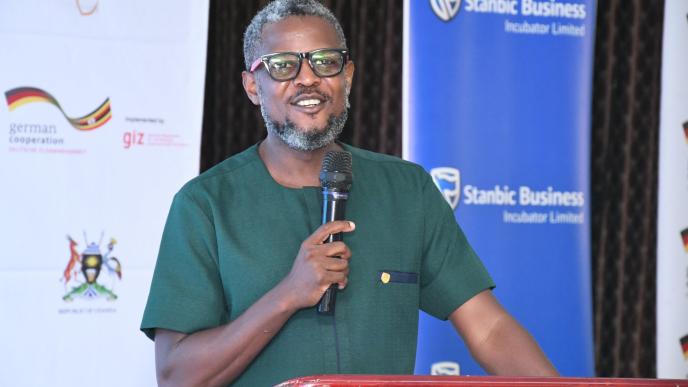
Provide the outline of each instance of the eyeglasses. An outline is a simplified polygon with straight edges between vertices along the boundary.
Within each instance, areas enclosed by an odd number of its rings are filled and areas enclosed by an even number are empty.
[[[341,73],[345,64],[348,60],[348,51],[344,49],[324,48],[302,53],[294,52],[282,52],[267,54],[256,59],[251,66],[250,72],[255,72],[262,63],[265,67],[270,77],[276,81],[287,81],[296,78],[299,73],[303,58],[307,59],[310,66],[314,73],[319,77],[330,77],[335,76]]]

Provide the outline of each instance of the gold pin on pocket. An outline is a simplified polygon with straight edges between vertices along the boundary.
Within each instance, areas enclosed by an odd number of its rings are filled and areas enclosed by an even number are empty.
[[[383,284],[385,284],[389,283],[390,279],[391,279],[391,275],[387,272],[381,272],[380,279]]]
[[[379,281],[383,284],[391,284],[395,283],[404,284],[416,284],[418,281],[418,274],[413,272],[405,272],[397,271],[388,270],[384,271],[379,271],[378,274]]]

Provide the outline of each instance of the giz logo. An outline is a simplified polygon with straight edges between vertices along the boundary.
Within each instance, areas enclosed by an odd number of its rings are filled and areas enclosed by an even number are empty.
[[[429,0],[434,13],[442,20],[446,22],[452,19],[458,12],[460,8],[461,0]]]
[[[450,205],[452,209],[456,209],[459,202],[461,189],[460,178],[460,172],[458,169],[449,167],[439,167],[431,169],[430,173],[436,186]]]
[[[100,247],[101,240],[98,245],[94,242],[88,243],[84,234],[84,236],[87,247],[80,254],[77,249],[78,243],[68,235],[67,238],[69,242],[70,258],[64,270],[62,280],[65,284],[65,288],[72,285],[71,289],[62,297],[64,301],[70,302],[77,298],[84,298],[88,299],[105,298],[109,301],[116,300],[117,296],[112,290],[98,283],[97,281],[101,273],[101,269],[105,267],[109,275],[114,276],[121,281],[122,273],[120,261],[116,258],[110,256],[117,241],[112,237],[107,246],[108,250],[105,254],[101,254]],[[79,280],[79,274],[84,278]]]
[[[144,132],[140,132],[135,130],[133,131],[123,133],[123,147],[126,149],[130,149],[131,147],[144,145],[144,136],[145,136]]]

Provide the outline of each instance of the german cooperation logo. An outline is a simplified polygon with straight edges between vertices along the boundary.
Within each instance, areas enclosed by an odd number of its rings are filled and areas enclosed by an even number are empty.
[[[46,103],[56,107],[70,126],[80,132],[90,132],[101,127],[110,121],[112,117],[110,99],[106,98],[101,104],[86,115],[74,117],[68,115],[55,97],[46,91],[36,87],[20,87],[5,91],[5,97],[9,111],[12,112],[29,104],[40,103]],[[37,118],[42,116],[35,114],[25,114],[24,117],[31,117],[31,122],[10,122],[8,143],[12,147],[41,147],[39,148],[10,148],[11,150],[28,152],[32,151],[68,153],[83,153],[83,150],[65,149],[66,138],[60,134],[59,125],[53,122],[39,122]]]
[[[44,102],[54,105],[74,128],[81,131],[87,131],[96,129],[102,126],[111,119],[110,101],[107,97],[103,103],[90,113],[80,117],[69,117],[65,112],[55,97],[49,93],[41,89],[32,87],[21,87],[6,91],[5,94],[8,107],[10,111],[29,103]]]
[[[570,1],[548,0],[429,0],[430,6],[435,15],[444,22],[449,22],[462,10],[467,14],[484,14],[501,15],[505,17],[503,23],[504,31],[508,33],[539,35],[555,35],[579,37],[585,36],[586,31],[584,21],[588,15],[586,4]]]
[[[83,251],[79,252],[77,247],[78,243],[72,238],[68,236],[70,256],[61,279],[64,283],[66,294],[62,297],[64,301],[70,302],[76,299],[96,299],[103,298],[109,301],[114,301],[119,297],[110,289],[98,282],[104,268],[108,275],[119,281],[122,277],[122,270],[120,260],[111,255],[117,242],[114,238],[110,239],[105,254],[101,253],[100,245],[102,241],[97,244],[94,241],[89,243],[84,235],[86,247]]]
[[[471,184],[461,185],[461,172],[456,168],[443,166],[430,169],[430,173],[435,184],[451,207],[455,210],[460,203],[470,206],[482,206],[503,207],[502,214],[503,223],[516,223],[539,224],[545,223],[558,224],[582,224],[584,220],[583,208],[585,204],[584,192],[578,191],[565,191],[557,190],[550,186],[538,189],[524,185],[519,186],[518,189],[513,189],[506,185],[495,185],[491,187],[480,187]]]

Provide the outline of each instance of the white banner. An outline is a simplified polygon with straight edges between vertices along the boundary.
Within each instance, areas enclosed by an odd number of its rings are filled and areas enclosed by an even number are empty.
[[[661,117],[659,163],[657,281],[657,376],[661,378],[688,378],[688,70],[688,0],[666,0],[664,25],[661,96]]]
[[[0,206],[0,372],[1,386],[155,386],[154,346],[139,330],[162,230],[172,196],[184,182],[197,174],[199,167],[207,36],[208,0],[23,0],[0,2],[0,41],[4,51],[0,59]]]

